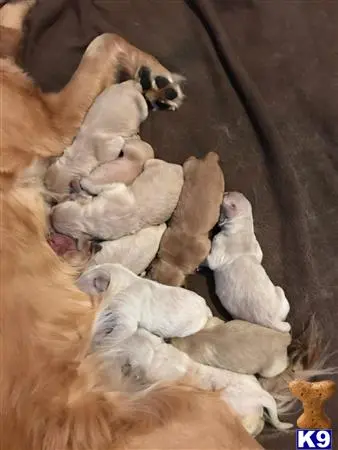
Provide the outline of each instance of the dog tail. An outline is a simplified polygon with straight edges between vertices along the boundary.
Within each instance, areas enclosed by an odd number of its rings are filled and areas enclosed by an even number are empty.
[[[289,365],[283,373],[271,378],[260,378],[259,381],[262,387],[272,395],[276,401],[279,415],[283,415],[294,412],[298,400],[293,396],[288,387],[290,382],[294,380],[309,380],[316,377],[329,376],[338,373],[338,367],[328,367],[328,360],[332,358],[332,353],[328,353],[328,344],[324,345],[321,331],[314,315],[310,320],[309,324],[299,337],[292,342],[289,348]]]
[[[11,1],[2,6],[0,10],[0,32],[1,36],[0,41],[0,57],[7,57],[16,59],[18,55],[22,38],[25,19],[29,11],[35,4],[37,0],[21,0],[17,1]]]

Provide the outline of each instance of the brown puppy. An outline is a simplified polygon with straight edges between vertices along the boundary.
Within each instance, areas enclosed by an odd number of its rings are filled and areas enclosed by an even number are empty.
[[[0,447],[7,450],[78,450],[82,449],[105,450],[133,448],[172,449],[221,449],[256,450],[261,448],[245,431],[233,413],[219,397],[218,393],[202,392],[186,383],[153,386],[145,391],[134,392],[134,387],[122,382],[120,372],[106,374],[96,358],[88,352],[95,312],[92,301],[76,288],[73,281],[74,275],[69,266],[61,262],[46,241],[47,228],[44,205],[37,185],[29,185],[19,171],[30,164],[38,154],[45,156],[58,152],[63,141],[69,141],[88,105],[102,87],[110,82],[118,62],[125,62],[128,67],[136,69],[146,59],[149,64],[158,66],[157,62],[117,38],[106,35],[95,41],[85,56],[73,80],[60,94],[43,95],[11,61],[3,61],[3,106],[10,102],[11,108],[2,107],[6,117],[3,133],[0,194],[2,218],[0,226],[0,277],[1,281],[0,334],[1,361],[0,386],[1,409],[0,414]],[[14,14],[20,3],[6,5]],[[95,76],[93,66],[102,70]]]
[[[210,152],[201,160],[191,156],[183,165],[184,175],[184,184],[179,201],[168,227],[162,238],[159,251],[157,257],[151,266],[149,273],[150,278],[159,282],[170,285],[183,285],[186,275],[193,273],[210,252],[211,245],[208,234],[218,221],[224,188],[224,179],[222,171],[219,165],[219,158],[216,153]]]

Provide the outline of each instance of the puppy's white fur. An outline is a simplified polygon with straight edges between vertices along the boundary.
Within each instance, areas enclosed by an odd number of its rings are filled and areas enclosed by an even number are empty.
[[[116,160],[124,146],[127,139],[137,136],[140,124],[148,117],[148,108],[145,100],[142,95],[141,85],[134,81],[130,80],[123,83],[109,87],[97,98],[89,110],[79,132],[72,145],[65,150],[64,154],[53,163],[46,172],[45,181],[46,186],[50,191],[58,193],[68,193],[71,180],[75,177],[88,176],[93,169],[100,163]]]
[[[194,292],[181,288],[162,285],[154,281],[139,277],[129,270],[119,264],[111,264],[107,263],[89,269],[78,279],[78,287],[89,294],[96,294],[103,292],[102,306],[104,311],[99,320],[111,323],[110,337],[117,342],[122,341],[133,334],[139,326],[145,328],[161,337],[182,337],[196,332],[203,328],[212,314],[204,299]],[[98,334],[97,340],[102,339]]]
[[[140,274],[144,272],[154,258],[158,250],[162,236],[166,228],[166,224],[161,224],[161,225],[145,228],[132,235],[125,236],[113,241],[104,241],[98,245],[102,248],[95,254],[94,254],[89,262],[88,266],[93,266],[108,263],[119,263],[136,274]]]
[[[273,377],[281,373],[287,368],[288,364],[287,348],[291,341],[291,337],[289,333],[284,333],[244,321],[238,320],[233,320],[226,323],[218,318],[212,317],[207,323],[204,329],[192,335],[182,338],[174,338],[171,343],[177,348],[186,353],[194,360],[201,363],[229,370],[240,373],[244,373],[253,375],[258,374],[264,377]]]
[[[94,237],[105,240],[116,239],[126,235],[134,233],[147,226],[158,225],[167,221],[176,207],[183,183],[183,171],[181,166],[152,158],[145,163],[144,171],[136,179],[133,184],[129,187],[121,183],[99,186],[91,186],[90,193],[96,195],[88,199],[82,204],[76,201],[67,201],[56,206],[52,212],[52,223],[55,229],[59,232],[80,240],[90,237]]]
[[[213,239],[211,252],[208,258],[208,265],[214,272],[216,292],[223,305],[233,317],[251,322],[284,332],[290,332],[290,323],[284,322],[289,312],[290,307],[282,288],[273,284],[261,264],[262,258],[262,252],[254,233],[252,211],[250,202],[240,192],[225,193],[222,205],[220,222],[221,230]]]
[[[240,416],[244,425],[251,434],[256,435],[261,431],[264,425],[263,408],[267,408],[270,422],[277,428],[282,429],[290,428],[290,424],[279,422],[276,403],[272,396],[262,388],[255,377],[236,373],[207,366],[194,362],[184,353],[165,343],[157,336],[144,329],[139,328],[132,336],[121,343],[117,348],[109,333],[103,335],[102,330],[106,331],[109,327],[110,317],[105,315],[103,321],[97,321],[94,330],[95,351],[99,351],[106,362],[117,360],[121,367],[128,367],[130,374],[146,384],[151,384],[165,380],[171,381],[189,375],[202,389],[211,390],[221,390],[221,394],[224,399]],[[99,342],[95,337],[98,333]]]

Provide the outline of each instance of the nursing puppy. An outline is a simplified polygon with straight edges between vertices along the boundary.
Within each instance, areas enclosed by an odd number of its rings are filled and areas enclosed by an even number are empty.
[[[79,180],[80,186],[86,189],[87,185],[99,186],[115,182],[120,182],[127,185],[131,184],[142,171],[145,163],[148,159],[154,158],[154,152],[152,147],[146,142],[138,137],[127,139],[117,158],[117,159],[101,163],[86,177]]]
[[[99,95],[89,110],[77,136],[71,146],[66,149],[63,155],[52,164],[46,172],[45,181],[46,186],[50,191],[58,193],[65,193],[69,192],[70,183],[73,178],[87,176],[98,164],[115,160],[119,157],[127,139],[137,136],[140,124],[148,117],[148,109],[147,104],[142,94],[142,86],[132,79],[123,83],[109,87]],[[147,144],[144,149],[139,148],[137,152],[142,154],[140,161],[145,161],[147,156],[152,157],[153,155]],[[104,173],[104,178],[110,182],[114,180],[117,171],[113,169],[113,174]],[[136,152],[132,149],[131,154]]]
[[[98,320],[110,323],[109,328],[102,329],[103,335],[108,333],[113,341],[120,342],[129,337],[140,327],[145,328],[154,333],[166,338],[173,337],[183,337],[198,331],[203,328],[212,314],[204,299],[195,293],[182,288],[165,286],[153,281],[139,277],[119,264],[110,264],[106,263],[89,269],[79,278],[77,283],[80,289],[89,294],[94,295],[103,293],[102,307],[103,311]],[[96,340],[100,341],[101,335],[97,333]],[[99,329],[101,324],[96,324]]]
[[[136,274],[142,274],[146,269],[154,258],[158,250],[160,241],[166,228],[165,224],[145,228],[131,235],[125,236],[113,241],[104,241],[98,244],[94,244],[94,248],[97,252],[93,255],[87,266],[93,266],[108,263],[119,263]]]
[[[200,264],[209,255],[211,244],[209,237],[209,232],[217,223],[224,190],[224,177],[219,164],[219,157],[215,152],[210,152],[202,159],[191,157],[183,164],[184,182],[181,194],[176,208],[161,242],[159,251],[156,260],[152,263],[149,273],[150,278],[169,285],[183,285],[186,275],[192,274]]]
[[[134,233],[145,227],[162,224],[168,220],[177,204],[183,182],[183,175],[181,166],[154,159],[146,162],[144,170],[130,187],[120,183],[116,183],[99,187],[87,184],[87,190],[90,194],[95,195],[82,204],[76,201],[67,201],[58,205],[53,209],[51,219],[54,229],[59,232],[78,239],[80,247],[82,242],[90,238],[96,238],[104,240],[116,239],[126,235]]]
[[[207,323],[204,329],[192,335],[182,338],[173,338],[170,343],[180,350],[186,353],[194,360],[200,363],[229,370],[235,372],[249,374],[253,375],[258,374],[264,377],[273,377],[283,372],[288,366],[287,348],[291,341],[291,337],[289,333],[283,333],[248,322],[237,320],[233,320],[226,323],[216,317],[212,317]]]
[[[285,320],[289,312],[290,307],[282,288],[274,286],[261,264],[262,258],[262,251],[254,233],[254,229],[251,205],[242,193],[234,192],[224,194],[219,225],[222,229],[213,239],[211,252],[207,260],[209,266],[214,272],[216,292],[222,304],[233,317],[268,327],[283,332],[290,332],[290,326]]]
[[[271,395],[262,388],[255,377],[231,372],[196,363],[184,353],[165,343],[157,336],[144,329],[140,328],[129,338],[115,346],[115,342],[108,330],[115,324],[111,317],[102,311],[102,319],[99,318],[94,327],[93,336],[93,348],[107,364],[118,361],[118,363],[129,376],[137,379],[146,386],[161,381],[173,381],[190,375],[200,388],[208,390],[221,390],[221,396],[239,415],[245,428],[253,435],[259,434],[264,426],[263,407],[268,410],[268,419],[277,429],[287,429],[293,425],[280,422],[275,401]]]

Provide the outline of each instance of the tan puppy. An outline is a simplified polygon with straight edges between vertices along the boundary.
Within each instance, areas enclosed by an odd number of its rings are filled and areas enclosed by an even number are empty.
[[[287,348],[291,341],[291,337],[289,333],[283,333],[248,322],[237,320],[233,320],[226,323],[215,317],[209,320],[204,329],[192,335],[182,338],[178,338],[172,339],[171,343],[177,348],[186,353],[195,361],[212,366],[230,370],[236,372],[254,375],[259,374],[264,377],[273,377],[281,373],[287,368],[288,364]]]
[[[70,183],[73,178],[78,177],[88,176],[99,164],[116,160],[124,147],[126,140],[137,135],[140,125],[148,117],[148,109],[147,104],[142,94],[142,85],[132,80],[112,86],[104,91],[95,101],[86,116],[79,133],[70,147],[65,150],[64,154],[51,165],[47,171],[45,178],[46,187],[53,192],[60,193],[65,193],[69,192]],[[105,173],[105,179],[110,178],[106,182],[118,181]],[[146,146],[146,152],[139,148],[139,152],[149,155],[149,150]],[[144,156],[141,160],[145,161]]]
[[[209,232],[217,223],[224,190],[224,179],[222,171],[219,165],[219,158],[216,153],[210,152],[201,160],[191,156],[183,165],[184,175],[184,183],[180,198],[167,230],[162,239],[157,257],[150,268],[149,277],[162,283],[170,285],[183,285],[187,274],[192,274],[209,253],[211,245],[209,238]]]
[[[166,224],[160,224],[162,225],[147,227],[131,235],[125,236],[112,241],[104,241],[93,246],[100,251],[97,251],[92,257],[89,262],[89,266],[97,265],[107,263],[119,263],[136,274],[142,274],[154,258],[158,250],[160,241],[166,228]]]
[[[53,210],[51,220],[56,231],[78,239],[80,247],[82,241],[92,237],[105,240],[116,239],[126,235],[134,233],[144,227],[161,224],[168,220],[177,204],[183,182],[183,172],[181,166],[154,159],[146,161],[144,170],[130,187],[120,183],[99,187],[90,185],[90,193],[98,195],[89,198],[82,204],[76,201],[67,201],[56,206]]]

